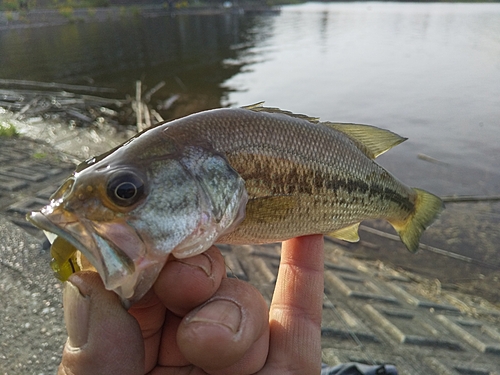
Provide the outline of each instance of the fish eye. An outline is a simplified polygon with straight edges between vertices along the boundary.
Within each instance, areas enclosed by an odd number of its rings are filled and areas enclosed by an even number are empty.
[[[134,173],[127,171],[112,176],[108,182],[107,191],[108,196],[116,205],[124,207],[131,206],[140,200],[144,193],[144,182]]]

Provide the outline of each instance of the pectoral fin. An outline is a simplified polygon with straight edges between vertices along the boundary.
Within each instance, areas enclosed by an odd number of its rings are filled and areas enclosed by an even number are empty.
[[[330,236],[343,240],[350,242],[357,242],[360,240],[358,232],[359,227],[360,223],[356,223],[354,224],[340,229],[328,234]]]
[[[244,221],[247,224],[251,222],[272,223],[283,221],[288,217],[289,217],[294,208],[296,208],[298,204],[298,197],[294,196],[273,196],[271,197],[266,197],[249,200],[246,206],[246,215]]]

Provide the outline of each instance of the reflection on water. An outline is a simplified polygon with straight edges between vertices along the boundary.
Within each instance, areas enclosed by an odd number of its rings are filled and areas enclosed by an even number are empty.
[[[272,34],[249,50],[261,58],[244,71],[237,74],[225,82],[225,86],[237,90],[230,93],[227,103],[236,105],[265,100],[270,104],[330,120],[366,123],[388,128],[410,139],[379,158],[380,162],[406,183],[427,189],[441,195],[476,195],[500,196],[500,4],[317,3],[285,7],[279,17],[274,19]],[[425,233],[423,242],[448,251],[463,254],[478,261],[468,264],[424,251],[410,258],[398,244],[385,244],[378,253],[357,248],[363,255],[388,261],[438,278],[445,283],[456,284],[499,301],[500,202],[449,204],[438,223]],[[362,232],[362,238],[380,244],[380,239]],[[479,281],[479,275],[487,275],[484,282]],[[392,230],[380,222],[380,229]]]
[[[167,116],[171,118],[222,105],[243,105],[265,100],[268,104],[330,120],[368,123],[388,128],[409,138],[407,142],[382,157],[381,161],[409,183],[431,189],[442,195],[463,194],[492,194],[500,190],[498,166],[500,162],[500,144],[498,135],[500,104],[500,4],[463,4],[371,3],[314,3],[283,7],[280,16],[210,15],[183,15],[174,17],[128,18],[118,22],[75,24],[42,28],[0,31],[0,77],[99,85],[115,87],[120,97],[134,93],[134,81],[140,78],[149,89],[162,80],[167,83],[153,98],[153,103],[180,93],[180,98]],[[447,164],[432,165],[417,158],[417,154],[426,154]],[[429,174],[447,176],[438,180]]]
[[[410,183],[437,190],[441,194],[490,194],[500,190],[498,171],[500,160],[499,126],[500,110],[500,4],[468,4],[319,3],[285,7],[280,17],[274,19],[274,29],[271,37],[253,47],[252,51],[261,57],[261,62],[252,65],[251,70],[234,76],[224,84],[242,91],[229,94],[229,104],[241,104],[264,100],[271,104],[331,120],[368,123],[388,128],[410,138],[407,143],[393,150],[380,160],[392,165],[395,160],[394,170]],[[419,153],[426,154],[460,170],[459,179],[445,179],[437,184],[425,176],[437,169],[416,158]],[[472,174],[468,183],[463,183],[463,173]],[[398,171],[398,164],[405,164],[404,170]],[[480,185],[472,184],[476,180],[484,182]]]
[[[120,96],[133,94],[136,79],[141,79],[149,89],[164,80],[166,84],[154,97],[162,101],[173,94],[180,94],[176,112],[169,114],[172,118],[205,109],[219,107],[226,91],[220,84],[241,70],[242,64],[240,60],[246,50],[267,34],[256,30],[267,30],[268,18],[246,17],[230,14],[220,15],[181,15],[174,17],[128,18],[120,22],[98,23],[81,23],[41,28],[0,31],[0,78],[6,78],[91,84],[116,88]]]
[[[409,185],[422,187],[441,195],[500,195],[500,4],[370,3],[314,3],[283,7],[280,16],[247,15],[187,16],[126,19],[119,22],[75,24],[39,29],[20,29],[0,32],[0,77],[99,85],[117,88],[120,97],[134,93],[134,81],[140,79],[150,88],[163,80],[167,84],[154,96],[153,103],[177,94],[181,96],[167,116],[176,117],[193,112],[222,105],[244,105],[265,100],[267,104],[335,121],[368,123],[388,128],[410,139],[380,158],[380,162]],[[497,264],[500,239],[500,204],[449,205],[440,222],[429,230],[423,242]],[[434,262],[425,255],[407,260],[423,267]],[[402,264],[408,258],[406,253],[398,252]],[[472,273],[485,271],[468,268],[459,272]]]

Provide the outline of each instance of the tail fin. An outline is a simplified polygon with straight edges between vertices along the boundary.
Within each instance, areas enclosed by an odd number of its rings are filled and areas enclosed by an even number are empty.
[[[415,211],[403,222],[391,222],[391,223],[398,233],[402,241],[410,252],[414,253],[418,250],[420,238],[425,229],[433,223],[445,206],[440,198],[430,193],[420,189],[414,188],[414,189],[417,194],[415,205]]]

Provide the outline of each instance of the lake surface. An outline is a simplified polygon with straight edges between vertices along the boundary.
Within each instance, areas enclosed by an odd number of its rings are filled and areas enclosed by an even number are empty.
[[[242,104],[266,99],[269,104],[336,121],[368,123],[387,128],[409,138],[408,142],[389,152],[386,157],[396,159],[398,163],[405,164],[410,182],[426,186],[425,162],[416,159],[418,153],[425,154],[453,166],[498,174],[500,162],[500,4],[414,4],[382,3],[312,4],[283,8],[283,13],[270,24],[270,36],[256,45],[251,51],[256,62],[224,83],[226,87],[238,90],[229,94],[228,103]],[[484,194],[499,191],[498,183],[493,187],[477,186],[472,179],[465,183],[462,176],[451,184],[444,182],[438,188],[440,194]]]
[[[186,15],[173,17],[125,18],[120,22],[71,24],[44,28],[5,30],[0,32],[0,78],[22,79],[98,85],[116,88],[118,98],[134,94],[134,81],[140,78],[149,89],[162,80],[167,84],[153,98],[153,102],[167,99],[172,94],[182,94],[166,117],[178,117],[194,111],[226,105],[243,105],[265,100],[266,104],[335,121],[367,123],[390,129],[408,138],[407,142],[382,157],[381,162],[390,165],[399,176],[409,183],[433,189],[441,195],[463,194],[480,195],[499,193],[500,137],[500,4],[369,3],[313,3],[283,7],[279,16],[225,14],[221,15]],[[427,155],[461,171],[440,181],[428,177],[429,163],[416,158],[418,154]]]
[[[500,196],[500,4],[396,3],[312,3],[283,7],[280,15],[184,15],[172,17],[126,18],[119,22],[95,23],[78,23],[44,28],[5,30],[0,32],[0,78],[22,79],[96,85],[116,88],[118,98],[134,94],[134,81],[140,78],[149,89],[162,80],[167,83],[153,98],[152,103],[161,102],[176,94],[181,96],[164,116],[174,118],[199,110],[229,105],[240,106],[265,100],[267,105],[319,117],[325,120],[373,124],[395,132],[410,139],[379,158],[380,162],[407,184],[428,189],[441,196],[462,195]],[[498,202],[480,205],[462,206],[457,211],[452,204],[441,224],[460,232],[453,236],[469,236],[458,244],[430,237],[430,241],[454,252],[471,253],[484,260],[497,261],[500,239],[500,208]],[[453,216],[460,217],[474,211],[474,224],[469,217],[458,223]]]

